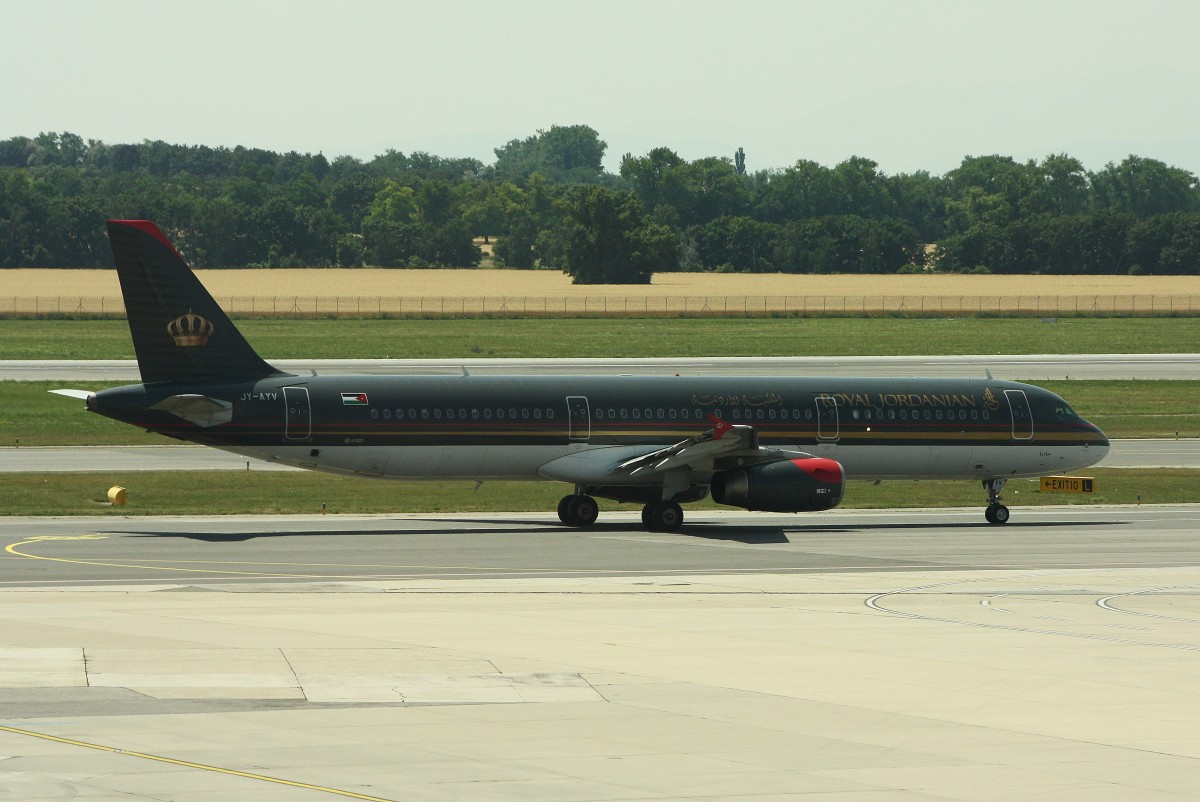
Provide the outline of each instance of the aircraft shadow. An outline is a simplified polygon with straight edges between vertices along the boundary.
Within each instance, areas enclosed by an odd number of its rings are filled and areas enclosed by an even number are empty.
[[[245,542],[252,540],[321,537],[397,537],[427,535],[525,535],[527,531],[512,526],[527,527],[534,531],[570,535],[619,534],[654,534],[687,538],[736,542],[751,545],[765,545],[791,543],[790,535],[802,538],[807,535],[846,535],[869,532],[935,531],[1002,532],[1038,528],[1105,528],[1127,525],[1129,521],[1117,520],[1095,521],[1012,521],[1000,528],[985,522],[951,523],[867,523],[844,525],[743,526],[737,527],[722,524],[686,523],[675,533],[649,533],[638,523],[599,523],[585,530],[572,530],[546,518],[509,519],[504,527],[497,527],[492,519],[458,519],[457,526],[437,529],[397,527],[377,530],[335,529],[306,531],[230,532],[125,531],[113,533],[137,537],[174,538],[215,544]],[[425,519],[442,523],[446,519]]]

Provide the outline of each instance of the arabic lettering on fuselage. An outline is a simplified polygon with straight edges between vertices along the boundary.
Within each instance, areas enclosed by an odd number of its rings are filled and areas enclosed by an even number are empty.
[[[773,393],[753,395],[734,393],[730,395],[692,395],[692,404],[699,406],[747,406],[754,407],[779,406],[784,403],[783,396]]]

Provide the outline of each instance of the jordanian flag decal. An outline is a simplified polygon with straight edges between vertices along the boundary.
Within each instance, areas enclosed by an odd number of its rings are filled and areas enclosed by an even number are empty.
[[[341,395],[342,403],[345,405],[368,405],[368,396],[364,393],[349,393],[343,392]]]

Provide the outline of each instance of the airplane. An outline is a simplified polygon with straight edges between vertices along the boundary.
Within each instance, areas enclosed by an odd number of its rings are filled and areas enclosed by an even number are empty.
[[[256,353],[154,222],[112,219],[107,224],[142,383],[107,389],[50,391],[85,400],[87,410],[160,434],[263,460],[329,473],[396,479],[543,479],[574,485],[557,506],[558,518],[569,527],[590,527],[598,518],[597,497],[642,505],[642,523],[649,531],[672,532],[683,524],[682,504],[710,497],[718,504],[750,510],[794,513],[829,510],[842,502],[847,476],[866,480],[951,479],[980,481],[987,495],[986,521],[1003,525],[1011,516],[1000,495],[1008,479],[1065,473],[1095,464],[1109,452],[1109,439],[1056,394],[1032,385],[987,378],[898,378],[679,376],[511,376],[451,375],[291,375],[269,364]]]

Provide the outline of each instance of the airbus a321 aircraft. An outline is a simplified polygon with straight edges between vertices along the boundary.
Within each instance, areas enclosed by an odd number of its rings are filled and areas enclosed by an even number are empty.
[[[53,392],[86,399],[86,409],[157,433],[263,460],[332,473],[403,479],[547,479],[575,486],[558,504],[558,516],[568,526],[586,527],[597,521],[597,497],[641,504],[643,524],[651,531],[676,531],[684,521],[681,505],[710,495],[716,503],[752,510],[795,512],[827,510],[840,504],[847,476],[863,479],[967,479],[981,481],[987,494],[986,520],[997,525],[1009,521],[1000,493],[1007,479],[1068,472],[1097,463],[1110,450],[1108,438],[1052,392],[1033,386],[989,378],[933,379],[815,377],[525,376],[290,375],[266,363],[249,345],[156,225],[147,221],[108,221],[108,229],[143,383],[93,392],[72,389]]]

